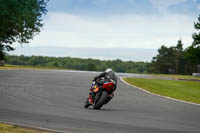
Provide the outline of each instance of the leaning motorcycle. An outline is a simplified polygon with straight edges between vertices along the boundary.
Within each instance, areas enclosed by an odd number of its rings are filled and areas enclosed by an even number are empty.
[[[109,82],[105,82],[102,86],[97,86],[95,82],[93,82],[92,87],[95,87],[93,88],[94,92],[94,94],[96,95],[92,96],[94,103],[90,103],[88,98],[86,101],[84,107],[87,108],[90,106],[93,106],[93,108],[98,110],[101,109],[101,108],[103,105],[108,103],[113,97],[114,96],[113,91],[115,86],[115,82],[113,81]]]

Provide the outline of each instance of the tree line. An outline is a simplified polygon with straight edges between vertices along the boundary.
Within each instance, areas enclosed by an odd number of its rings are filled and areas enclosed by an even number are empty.
[[[18,56],[12,55],[7,55],[6,58],[6,63],[9,64],[16,65],[33,66],[52,67],[67,69],[77,70],[92,71],[103,71],[107,68],[111,68],[115,71],[117,72],[130,73],[147,73],[147,68],[149,64],[150,63],[144,62],[143,62],[123,61],[119,59],[113,60],[107,60],[89,59],[74,58],[68,57],[57,57],[37,56],[22,56],[24,55]]]
[[[118,72],[143,73],[150,73],[183,74],[190,74],[197,71],[199,65],[199,73],[200,71],[200,32],[192,34],[193,40],[192,45],[183,50],[183,45],[181,40],[179,40],[176,46],[167,47],[163,44],[158,50],[158,55],[152,58],[151,63],[143,62],[136,62],[128,61],[126,62],[118,59],[111,61],[104,61],[92,59],[82,59],[66,57],[58,57],[60,58],[53,57],[31,56],[32,57],[18,56],[5,56],[7,51],[11,51],[15,49],[11,46],[15,41],[22,44],[30,42],[29,40],[39,33],[43,25],[42,20],[42,15],[46,15],[47,11],[46,7],[49,0],[0,0],[0,19],[1,17],[0,26],[0,65],[2,65],[6,57],[7,63],[17,65],[45,66],[49,66],[54,67],[81,70],[86,70],[101,71],[108,67],[112,68]],[[200,17],[199,15],[198,20],[194,25],[194,27],[198,32],[200,29]]]
[[[191,74],[194,72],[199,72],[200,74],[200,32],[196,33],[195,33],[192,35],[193,41],[192,45],[190,46],[185,49],[183,49],[183,45],[181,39],[179,40],[178,41],[176,46],[167,47],[163,45],[158,50],[158,55],[155,57],[153,57],[152,61],[149,66],[148,72],[153,73],[175,74]],[[199,15],[198,20],[195,24],[194,22],[194,27],[197,31],[200,30],[200,17]]]

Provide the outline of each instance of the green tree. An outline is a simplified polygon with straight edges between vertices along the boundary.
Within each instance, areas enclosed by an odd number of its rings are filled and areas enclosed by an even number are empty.
[[[87,68],[89,71],[95,71],[96,70],[96,66],[95,63],[91,62],[89,62]]]
[[[47,5],[48,0],[0,0],[0,19],[1,17],[0,24],[0,60],[4,59],[5,51],[7,51],[14,50],[12,46],[11,46],[14,42],[23,43],[28,43],[30,39],[31,39],[37,34],[40,32],[40,28],[43,26],[42,19],[42,15],[47,13],[46,7]]]
[[[200,47],[200,32],[196,33],[192,33],[194,34],[192,36],[194,40],[192,46],[195,47]],[[195,23],[194,21],[194,27],[196,30],[200,30],[200,16],[199,14],[198,21]]]
[[[85,59],[66,57],[56,57],[36,56],[22,56],[24,55],[19,56],[15,56],[7,55],[6,58],[8,64],[15,65],[19,65],[38,66],[42,66],[53,67],[71,69],[76,70],[80,70],[99,71],[103,71],[107,68],[109,67],[116,71],[117,72],[136,73],[143,73],[147,72],[148,67],[149,63],[145,62],[140,62],[126,61],[118,60],[120,59],[115,60],[103,61],[95,59]]]
[[[197,71],[197,65],[200,64],[200,47],[195,47],[192,45],[193,46],[189,46],[188,49],[187,47],[184,53],[184,56],[186,60],[188,62],[187,65],[188,63],[187,67],[189,72],[190,70],[190,74],[196,71]]]
[[[155,58],[154,56],[151,65],[149,67],[150,72],[160,73],[164,73],[169,74],[169,73],[178,74],[183,74],[184,72],[184,56],[183,45],[181,40],[178,40],[178,42],[176,46],[169,47],[169,48],[163,45],[159,50],[158,48],[158,54]]]
[[[158,54],[155,58],[154,56],[152,62],[153,71],[156,73],[166,73],[166,74],[170,73],[170,71],[174,70],[172,69],[174,64],[174,59],[173,61],[174,55],[174,54],[172,50],[174,49],[170,48],[167,48],[167,47],[163,45],[159,50],[158,48]]]
[[[185,51],[185,59],[188,60],[191,64],[192,70],[193,72],[197,71],[197,67],[196,66],[200,64],[200,32],[196,33],[193,33],[192,38],[193,36],[193,41],[192,45],[188,47]],[[199,14],[198,21],[195,23],[194,21],[194,27],[198,32],[200,29],[200,16]]]
[[[184,53],[183,46],[181,38],[180,40],[178,40],[177,44],[174,48],[175,56],[174,58],[175,62],[175,73],[178,74],[184,74],[184,62],[185,64],[184,59]]]

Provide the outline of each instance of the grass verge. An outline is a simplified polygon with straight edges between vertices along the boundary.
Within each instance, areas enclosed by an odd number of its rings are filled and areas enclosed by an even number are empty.
[[[162,74],[152,74],[152,76],[159,77],[167,77],[176,79],[180,79],[185,80],[183,79],[188,80],[196,79],[194,80],[200,80],[200,77],[195,77],[188,75],[176,75]]]
[[[17,69],[41,69],[46,70],[44,69],[53,70],[69,70],[67,69],[66,69],[62,68],[64,69],[53,67],[49,67],[35,66],[28,66],[14,65],[6,65],[4,66],[0,66],[0,70],[4,70]]]
[[[12,125],[0,123],[0,133],[49,133],[51,132],[43,131],[35,130],[31,129],[27,129],[19,127],[15,125]]]
[[[142,88],[153,93],[158,94],[163,96],[167,96],[173,98],[189,102],[200,104],[200,82],[196,81],[191,81],[175,80],[171,80],[153,79],[133,78],[124,78],[124,80],[130,84],[131,84],[140,88]]]

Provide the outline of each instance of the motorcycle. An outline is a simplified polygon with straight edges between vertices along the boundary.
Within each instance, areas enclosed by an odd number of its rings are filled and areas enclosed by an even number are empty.
[[[102,86],[98,86],[94,81],[92,85],[94,92],[94,94],[96,95],[92,96],[92,98],[94,102],[92,103],[90,103],[88,97],[85,103],[84,107],[87,108],[90,106],[94,106],[92,107],[97,110],[101,109],[101,107],[109,102],[114,96],[113,91],[114,91],[115,83],[116,82],[113,81],[109,82],[105,82]]]

